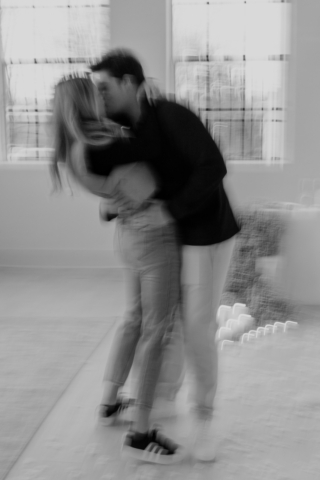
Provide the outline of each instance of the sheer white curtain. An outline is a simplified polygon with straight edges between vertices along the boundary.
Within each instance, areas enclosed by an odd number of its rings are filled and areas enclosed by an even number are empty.
[[[88,64],[99,58],[109,49],[109,0],[0,0],[2,53],[2,64],[4,71],[6,114],[7,162],[23,161],[46,160],[51,153],[52,145],[50,123],[53,86],[62,75],[75,71],[87,69]]]
[[[267,163],[282,163],[283,159],[287,69],[290,51],[290,37],[291,3],[287,0],[172,0],[173,16],[173,55],[175,67],[175,83],[177,99],[191,105],[202,117],[224,154],[225,159],[231,161]]]

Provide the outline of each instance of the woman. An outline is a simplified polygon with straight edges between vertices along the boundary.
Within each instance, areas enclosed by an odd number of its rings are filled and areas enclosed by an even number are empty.
[[[115,125],[102,123],[98,93],[89,77],[72,75],[62,79],[55,88],[54,107],[55,152],[52,165],[52,174],[56,186],[61,185],[58,164],[63,161],[75,180],[92,193],[109,199],[119,216],[119,239],[122,256],[128,267],[128,280],[130,292],[128,313],[116,333],[105,376],[105,390],[100,415],[110,425],[127,405],[117,393],[126,381],[132,366],[138,341],[142,359],[140,367],[134,426],[124,439],[123,452],[133,457],[156,463],[170,464],[180,460],[183,454],[181,448],[154,429],[150,430],[149,419],[162,361],[163,353],[171,335],[179,306],[180,296],[180,251],[174,224],[165,208],[153,199],[157,190],[157,181],[146,165],[137,163],[138,158],[132,144],[121,135],[121,130]],[[98,157],[104,162],[104,171],[109,174],[105,177],[89,173],[88,164]]]

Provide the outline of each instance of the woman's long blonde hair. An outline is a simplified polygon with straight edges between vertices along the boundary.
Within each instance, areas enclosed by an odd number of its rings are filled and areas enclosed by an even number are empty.
[[[89,75],[73,75],[62,78],[56,86],[53,103],[54,154],[52,159],[51,170],[52,178],[55,189],[61,189],[61,179],[58,166],[59,162],[65,163],[69,161],[72,146],[76,142],[80,142],[86,145],[102,146],[109,144],[114,135],[114,131],[102,122],[99,104],[98,92]]]

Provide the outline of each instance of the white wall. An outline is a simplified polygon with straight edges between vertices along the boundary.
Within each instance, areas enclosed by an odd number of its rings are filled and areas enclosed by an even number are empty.
[[[98,215],[98,199],[81,192],[74,198],[63,195],[57,198],[50,197],[51,186],[48,170],[45,165],[21,166],[0,165],[0,265],[17,265],[116,266],[120,264],[113,251],[114,231],[114,222],[101,224]],[[129,47],[138,53],[145,67],[147,75],[159,79],[160,86],[164,89],[166,81],[166,2],[161,0],[111,0],[111,47]]]
[[[111,0],[111,14],[110,18],[111,44],[111,48],[125,47],[130,49],[137,54],[144,68],[146,76],[152,77],[156,79],[163,90],[166,86],[166,45],[167,41],[166,36],[166,18],[167,4],[166,0]]]
[[[73,198],[64,196],[57,198],[50,198],[50,182],[47,166],[12,166],[1,164],[0,169],[0,265],[38,265],[95,266],[118,265],[113,254],[114,225],[101,225],[98,216],[97,199],[83,193]],[[294,0],[293,48],[294,52],[290,77],[290,112],[289,121],[290,154],[295,162],[280,171],[260,168],[254,170],[241,167],[230,167],[226,185],[233,202],[238,203],[258,197],[263,197],[279,200],[296,201],[298,197],[298,183],[300,177],[320,177],[319,147],[320,123],[320,65],[318,61],[320,46],[320,30],[318,26],[320,15],[320,0]],[[111,47],[129,47],[138,53],[146,69],[147,74],[158,79],[161,86],[169,86],[169,74],[166,53],[168,49],[166,0],[111,0]]]
[[[51,196],[52,189],[47,165],[32,166],[31,165],[2,167],[0,171],[0,265],[69,266],[93,266],[114,265],[115,261],[113,253],[113,235],[114,225],[108,224],[101,225],[98,213],[98,199],[78,190],[74,191],[74,197],[63,194]]]

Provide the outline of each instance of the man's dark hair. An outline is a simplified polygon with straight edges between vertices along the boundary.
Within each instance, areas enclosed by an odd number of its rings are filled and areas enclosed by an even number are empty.
[[[145,78],[142,66],[138,59],[132,54],[130,50],[124,49],[114,49],[109,51],[106,55],[102,57],[101,61],[95,64],[90,67],[92,72],[107,71],[112,76],[121,79],[125,75],[132,75],[136,80],[137,85],[139,85],[145,81]]]

